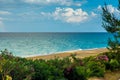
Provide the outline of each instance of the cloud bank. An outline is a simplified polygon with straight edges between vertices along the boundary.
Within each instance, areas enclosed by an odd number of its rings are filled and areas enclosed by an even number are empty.
[[[111,5],[107,5],[107,8],[110,13],[120,13],[120,11],[115,7]],[[102,6],[100,4],[97,8],[98,10],[102,10]]]
[[[76,9],[70,8],[63,8],[57,7],[59,8],[56,8],[54,12],[49,13],[41,12],[41,16],[42,15],[46,17],[50,17],[56,19],[54,20],[58,20],[69,23],[81,23],[87,20],[92,17],[97,16],[95,15],[98,15],[93,12],[92,11],[90,15],[85,11],[84,11],[80,8]]]
[[[81,9],[75,9],[75,10],[71,8],[56,8],[55,12],[53,14],[54,19],[57,20],[62,20],[69,23],[78,23],[84,21],[88,18],[88,16],[87,12],[86,12]]]
[[[11,13],[12,12],[4,11],[0,11],[0,15],[10,15]]]

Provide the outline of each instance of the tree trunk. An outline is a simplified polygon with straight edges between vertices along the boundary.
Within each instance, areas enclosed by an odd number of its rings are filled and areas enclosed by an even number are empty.
[[[2,80],[5,80],[5,75],[2,75]]]

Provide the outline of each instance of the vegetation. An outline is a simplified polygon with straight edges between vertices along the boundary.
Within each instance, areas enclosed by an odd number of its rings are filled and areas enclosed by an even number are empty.
[[[110,38],[108,42],[109,47],[108,48],[111,52],[118,53],[120,54],[120,18],[116,17],[120,15],[110,11],[106,4],[105,5],[102,9],[103,11],[102,17],[103,21],[103,25],[102,25],[106,30],[108,32],[112,34],[113,36],[113,38]],[[116,10],[120,11],[120,0],[118,0],[119,5],[118,3],[118,9]]]
[[[120,70],[120,64],[119,59],[116,58],[115,54],[108,52],[101,54],[97,56],[92,57],[88,57],[83,59],[76,58],[75,55],[71,55],[70,57],[64,58],[63,59],[57,58],[53,60],[33,60],[28,60],[24,58],[14,57],[11,53],[6,50],[2,51],[1,50],[0,59],[0,80],[86,80],[91,77],[104,77],[105,72],[108,71],[113,71]]]

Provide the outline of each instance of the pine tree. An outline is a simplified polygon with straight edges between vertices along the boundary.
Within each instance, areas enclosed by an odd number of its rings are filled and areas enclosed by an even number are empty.
[[[108,43],[108,49],[112,52],[116,53],[120,53],[120,18],[116,17],[115,13],[111,13],[106,4],[104,5],[106,6],[102,7],[103,14],[102,12],[102,18],[103,20],[102,25],[109,34],[110,32],[113,36],[113,38],[109,38]],[[120,0],[118,0],[118,9],[116,10],[120,11]],[[119,14],[120,16],[120,13]]]

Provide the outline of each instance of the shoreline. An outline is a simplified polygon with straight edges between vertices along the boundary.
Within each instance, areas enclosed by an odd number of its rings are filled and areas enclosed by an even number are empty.
[[[81,49],[71,50],[63,51],[53,52],[46,54],[36,54],[30,55],[22,56],[20,57],[26,58],[38,56],[47,56],[52,54],[56,54],[63,53],[70,52],[83,51],[90,50],[101,49],[105,49],[107,47],[103,47],[99,48],[95,48],[85,49]]]
[[[76,57],[81,58],[92,56],[94,56],[104,52],[105,52],[109,51],[105,48],[93,48],[95,49],[91,49],[81,50],[82,49],[78,50],[73,50],[69,51],[59,52],[54,53],[45,55],[37,55],[33,56],[35,55],[26,57],[23,58],[35,60],[38,59],[44,59],[45,60],[54,59],[58,57],[60,58],[64,58],[70,56],[72,54],[76,54]]]

